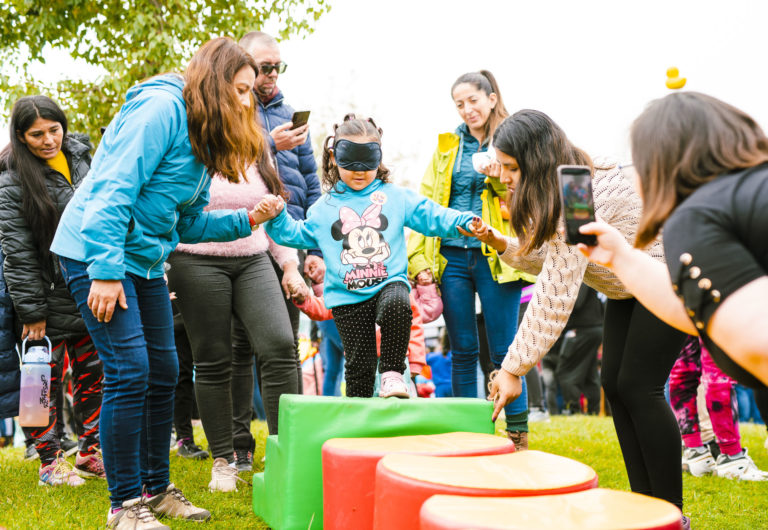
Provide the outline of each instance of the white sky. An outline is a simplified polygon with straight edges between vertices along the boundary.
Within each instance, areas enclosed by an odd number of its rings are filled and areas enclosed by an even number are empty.
[[[325,136],[329,125],[351,110],[374,117],[384,131],[384,161],[394,168],[398,181],[416,187],[436,145],[437,133],[452,130],[460,123],[450,96],[450,86],[461,73],[485,68],[495,73],[508,111],[531,107],[546,112],[562,126],[573,142],[594,155],[613,155],[628,161],[628,127],[648,102],[667,93],[665,69],[675,65],[688,80],[685,88],[709,93],[749,112],[764,128],[768,127],[768,69],[765,62],[768,1],[650,0],[640,1],[610,0],[514,0],[330,0],[332,11],[319,20],[314,35],[281,43],[282,58],[290,66],[279,82],[288,102],[298,110],[312,110],[310,125],[313,136]],[[78,69],[58,58],[45,68],[46,75],[55,75],[55,63],[66,73]],[[2,129],[0,138],[5,140],[8,131]]]

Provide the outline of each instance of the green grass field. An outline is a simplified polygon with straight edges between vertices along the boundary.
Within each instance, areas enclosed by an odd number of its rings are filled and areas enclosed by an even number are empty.
[[[105,481],[89,480],[85,486],[76,489],[38,487],[37,482],[38,462],[23,462],[21,449],[0,449],[0,527],[11,529],[68,528],[104,528],[108,506],[108,495]],[[611,418],[575,417],[555,417],[548,423],[532,423],[530,447],[576,459],[593,467],[598,473],[601,487],[625,490],[629,488]],[[755,529],[768,528],[768,482],[739,482],[713,477],[696,478],[684,475],[684,513],[692,517],[694,529]],[[214,529],[268,528],[251,512],[251,489],[249,484],[241,484],[238,492],[229,494],[213,494],[207,491],[211,461],[188,461],[172,455],[171,460],[171,478],[195,504],[210,510],[214,517],[203,528]],[[768,451],[764,450],[765,428],[752,425],[742,425],[743,443],[761,469],[768,470]],[[255,470],[260,472],[266,434],[266,424],[255,422],[252,428],[259,444],[256,449]],[[173,521],[168,524],[174,528],[201,528],[198,524]],[[202,430],[196,427],[196,440],[206,446]]]

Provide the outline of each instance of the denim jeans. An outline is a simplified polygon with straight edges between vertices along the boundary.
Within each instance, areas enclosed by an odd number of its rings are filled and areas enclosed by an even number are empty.
[[[339,333],[333,320],[316,322],[322,336],[319,351],[324,364],[324,378],[323,382],[322,395],[327,396],[340,396],[340,386],[343,373],[344,361],[344,351]]]
[[[479,295],[485,321],[486,332],[491,358],[496,368],[500,368],[508,349],[516,334],[522,282],[497,283],[492,276],[487,259],[480,249],[449,247],[441,247],[441,254],[448,260],[441,279],[441,295],[443,303],[443,312],[452,352],[452,387],[454,397],[477,397],[477,366],[479,351],[479,340],[475,310],[475,292]],[[508,431],[527,431],[527,389],[525,378],[522,378],[522,394],[505,408]]]
[[[82,315],[103,364],[103,396],[100,423],[100,438],[112,508],[121,507],[124,501],[141,496],[143,485],[151,495],[164,491],[169,483],[169,448],[173,418],[174,392],[177,380],[178,364],[174,341],[172,310],[167,286],[163,278],[147,279],[128,273],[122,281],[128,309],[116,308],[110,322],[98,322],[87,305],[91,284],[85,263],[59,257],[61,269],[70,291]]]

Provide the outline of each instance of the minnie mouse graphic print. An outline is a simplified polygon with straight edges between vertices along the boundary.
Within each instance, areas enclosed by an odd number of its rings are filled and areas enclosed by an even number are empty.
[[[264,225],[269,236],[278,244],[296,248],[320,248],[326,263],[324,294],[326,306],[332,308],[342,305],[360,303],[373,297],[385,286],[394,282],[408,283],[406,245],[404,229],[407,227],[429,236],[455,237],[459,235],[457,225],[467,229],[474,214],[442,207],[416,192],[379,180],[375,180],[362,190],[353,190],[340,181],[308,210],[306,220],[299,221],[286,214],[285,210]]]

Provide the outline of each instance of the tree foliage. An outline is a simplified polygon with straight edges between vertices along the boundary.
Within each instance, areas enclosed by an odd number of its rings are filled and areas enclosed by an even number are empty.
[[[97,142],[99,127],[105,126],[119,109],[127,89],[139,81],[160,73],[174,71],[180,72],[200,45],[213,37],[227,35],[238,38],[248,31],[262,28],[267,21],[277,26],[275,37],[279,39],[294,35],[304,36],[310,33],[319,17],[331,8],[324,0],[4,0],[0,6],[0,115],[7,120],[10,108],[18,97],[28,94],[46,94],[57,100],[72,121],[69,129],[86,132]],[[45,62],[44,52],[47,46],[64,50],[72,57],[100,69],[101,74],[93,81],[76,78],[61,79],[52,84],[44,84],[30,75],[30,65]]]

